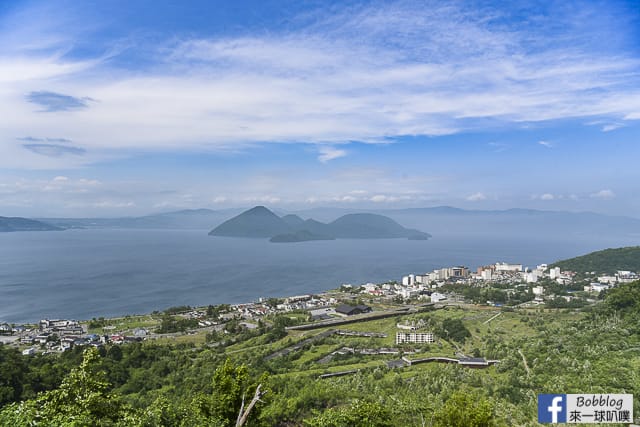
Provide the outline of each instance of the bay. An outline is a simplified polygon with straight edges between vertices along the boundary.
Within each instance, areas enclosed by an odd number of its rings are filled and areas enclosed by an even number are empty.
[[[209,304],[250,302],[262,297],[278,297],[321,292],[348,283],[356,284],[400,279],[404,274],[425,272],[445,266],[464,265],[471,268],[500,261],[521,263],[531,267],[605,248],[637,244],[637,238],[621,236],[566,238],[546,236],[478,234],[438,232],[428,241],[412,241],[404,239],[315,241],[276,245],[268,240],[212,237],[204,230],[76,229],[59,232],[0,233],[0,322],[32,322],[44,318],[89,319],[95,317],[146,313],[178,305],[204,306]]]

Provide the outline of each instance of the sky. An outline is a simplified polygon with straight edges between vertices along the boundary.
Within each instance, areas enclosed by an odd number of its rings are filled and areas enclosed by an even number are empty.
[[[640,217],[640,4],[637,0],[485,1],[222,1],[113,0],[109,1],[0,1],[0,216],[50,217],[127,216],[192,208],[249,207],[258,204],[288,210],[327,206],[357,209],[450,206],[472,209],[522,208],[595,212]]]

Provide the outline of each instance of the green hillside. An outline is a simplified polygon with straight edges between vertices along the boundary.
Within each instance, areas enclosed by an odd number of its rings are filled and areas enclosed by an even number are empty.
[[[559,267],[563,270],[579,272],[594,272],[602,274],[612,274],[619,270],[626,270],[640,272],[640,246],[628,247],[602,250],[585,255],[561,261],[555,263],[550,267]]]
[[[492,307],[448,307],[349,324],[350,335],[335,334],[325,327],[310,331],[285,330],[285,326],[300,322],[302,313],[274,314],[254,330],[242,328],[238,320],[227,321],[223,331],[208,330],[167,336],[139,343],[106,345],[99,348],[78,346],[61,354],[22,355],[19,349],[0,344],[0,426],[153,426],[170,427],[235,426],[239,411],[254,397],[259,384],[264,393],[253,408],[245,426],[268,427],[368,427],[537,426],[537,394],[558,392],[589,393],[627,393],[640,396],[640,281],[619,286],[607,292],[603,302],[583,311],[527,309],[498,310]],[[391,361],[399,362],[400,354],[378,354],[356,350],[387,349],[398,346],[412,363],[425,358],[457,358],[462,354],[500,361],[483,369],[470,369],[455,363],[387,364]],[[435,332],[437,339],[433,344],[395,344],[396,325],[415,323]],[[162,324],[174,316],[166,312],[155,315]],[[635,398],[634,421],[639,422],[640,403]],[[212,316],[223,307],[210,307]],[[453,325],[464,334],[451,334]],[[374,331],[376,336],[356,335]]]

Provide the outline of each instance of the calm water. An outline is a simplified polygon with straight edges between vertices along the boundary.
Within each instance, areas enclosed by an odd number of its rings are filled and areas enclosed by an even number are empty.
[[[196,305],[248,302],[260,297],[296,295],[331,289],[345,283],[375,282],[390,279],[399,280],[403,274],[423,272],[448,265],[465,265],[472,268],[497,261],[518,262],[529,266],[575,256],[603,248],[638,244],[629,238],[610,238],[606,240],[567,240],[530,237],[505,237],[438,235],[429,241],[389,240],[344,240],[309,242],[290,244],[273,244],[265,240],[209,237],[206,230],[139,230],[97,229],[47,232],[0,233],[0,321],[25,322],[58,317],[82,319],[147,312],[181,304]]]

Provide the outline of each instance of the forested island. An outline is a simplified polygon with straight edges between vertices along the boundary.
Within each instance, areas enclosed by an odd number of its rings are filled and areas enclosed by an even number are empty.
[[[332,240],[339,238],[372,239],[399,238],[406,238],[414,240],[428,240],[430,234],[417,230],[405,228],[387,216],[368,213],[358,213],[344,215],[329,223],[324,223],[311,219],[304,220],[299,216],[290,214],[280,217],[263,206],[256,206],[224,222],[210,231],[209,235],[215,236],[255,238],[270,238],[271,242],[281,243],[320,240]]]

